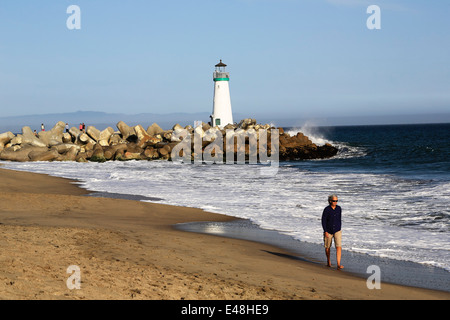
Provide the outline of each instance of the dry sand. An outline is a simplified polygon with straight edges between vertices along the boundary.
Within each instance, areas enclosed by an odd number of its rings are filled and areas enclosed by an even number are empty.
[[[382,283],[382,290],[369,290],[366,286],[366,280],[340,271],[298,260],[288,258],[289,252],[259,243],[180,231],[172,227],[175,223],[195,221],[226,221],[233,218],[192,208],[179,207],[128,200],[90,197],[83,196],[88,193],[68,180],[44,175],[0,169],[0,299],[171,299],[350,299],[450,299],[449,293]],[[79,266],[81,273],[81,289],[69,290],[66,284],[68,277],[67,268],[72,265]]]

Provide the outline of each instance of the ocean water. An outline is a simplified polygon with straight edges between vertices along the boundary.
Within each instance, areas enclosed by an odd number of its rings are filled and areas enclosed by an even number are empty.
[[[450,270],[450,124],[418,125],[320,127],[286,128],[287,132],[295,133],[301,131],[318,144],[329,142],[339,147],[339,155],[327,160],[281,162],[276,175],[266,176],[261,174],[261,165],[183,164],[161,161],[138,161],[97,163],[49,162],[22,163],[2,162],[6,168],[36,172],[79,180],[82,187],[93,191],[161,198],[160,203],[201,208],[205,210],[248,219],[263,228],[278,231],[295,239],[316,244],[322,244],[321,215],[329,194],[336,193],[343,211],[343,247],[347,250],[374,256],[414,262]]]

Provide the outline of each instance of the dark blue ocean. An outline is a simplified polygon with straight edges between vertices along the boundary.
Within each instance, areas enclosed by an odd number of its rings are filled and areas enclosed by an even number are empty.
[[[364,189],[368,191],[368,197],[364,199],[368,205],[372,206],[382,199],[391,196],[393,202],[397,192],[404,194],[401,199],[404,209],[402,214],[406,215],[404,221],[398,223],[407,226],[423,227],[447,234],[450,230],[450,206],[445,205],[450,196],[450,124],[412,124],[410,125],[387,125],[327,127],[306,128],[312,138],[320,141],[325,140],[339,147],[339,154],[332,159],[324,161],[302,161],[285,165],[293,166],[303,170],[326,173],[330,175],[361,174],[370,174],[389,177],[392,184],[392,190],[387,186],[383,188],[371,187],[369,180]],[[407,209],[412,209],[408,217]],[[396,186],[400,187],[396,193]],[[414,215],[418,219],[412,219]]]
[[[402,178],[419,179],[426,181],[449,181],[450,177],[450,124],[414,124],[412,125],[382,125],[309,128],[310,134],[323,139],[336,142],[340,145],[340,156],[334,159],[319,163],[309,162],[298,163],[299,167],[305,167],[320,171],[329,171],[342,173],[349,172],[369,172],[381,174],[391,174]]]
[[[350,246],[353,250],[390,258],[409,260],[450,269],[450,124],[413,124],[409,125],[383,125],[359,126],[285,128],[293,134],[300,130],[318,144],[328,142],[339,147],[338,156],[328,160],[287,162],[281,165],[294,168],[310,177],[311,190],[316,190],[317,185],[339,195],[340,203],[344,210],[344,224],[350,225],[350,230],[343,230],[352,234],[352,242]]]

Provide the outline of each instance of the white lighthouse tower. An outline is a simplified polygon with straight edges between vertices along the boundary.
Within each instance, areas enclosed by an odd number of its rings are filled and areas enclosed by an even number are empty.
[[[229,73],[225,69],[227,65],[221,61],[215,65],[215,72],[213,73],[214,89],[213,112],[211,116],[211,126],[218,126],[222,128],[228,124],[233,124],[233,119],[232,114],[230,94],[229,87]]]

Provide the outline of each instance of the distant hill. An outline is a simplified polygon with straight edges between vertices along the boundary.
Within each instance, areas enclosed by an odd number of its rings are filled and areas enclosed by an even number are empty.
[[[119,121],[123,121],[131,126],[141,124],[145,128],[155,122],[164,129],[169,129],[178,123],[183,126],[190,124],[193,125],[195,120],[200,120],[206,122],[210,121],[210,112],[192,113],[175,113],[159,114],[151,113],[129,114],[111,113],[92,111],[75,111],[77,112],[18,116],[0,117],[0,133],[10,131],[16,134],[21,132],[22,126],[28,126],[33,130],[35,129],[39,131],[42,122],[47,128],[51,128],[59,121],[67,122],[71,127],[74,126],[78,127],[80,123],[85,123],[86,126],[93,125],[98,129],[102,130],[109,126],[116,129],[116,125]],[[258,123],[264,124],[269,123],[275,126],[300,128],[305,124],[312,126],[370,125],[381,124],[402,124],[425,123],[450,123],[450,113],[436,114],[398,115],[363,116],[337,117],[309,119],[296,115],[277,114],[271,115],[263,114],[256,116],[253,114],[244,114],[234,112],[233,116],[235,123],[246,118],[255,118]]]
[[[205,122],[209,121],[209,112],[199,113],[176,113],[162,114],[144,113],[132,115],[128,114],[110,113],[91,111],[79,111],[68,113],[58,113],[20,116],[0,117],[0,133],[8,131],[15,133],[20,133],[23,126],[28,126],[39,131],[42,122],[48,128],[52,127],[59,121],[67,122],[71,127],[74,126],[78,127],[81,122],[87,125],[92,125],[101,130],[109,126],[115,129],[117,122],[122,121],[131,126],[140,124],[145,127],[155,122],[164,129],[168,129],[177,123],[183,126],[190,124],[193,125],[195,120],[200,120]]]

